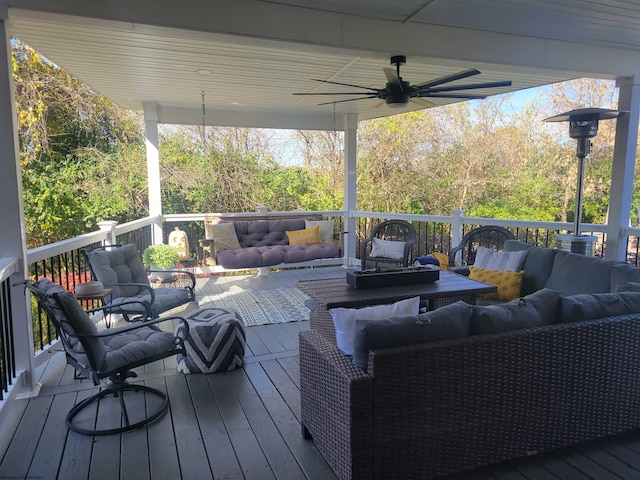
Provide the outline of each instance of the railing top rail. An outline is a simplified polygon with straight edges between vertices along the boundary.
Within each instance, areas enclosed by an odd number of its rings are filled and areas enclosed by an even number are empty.
[[[103,241],[107,238],[108,233],[104,231],[95,231],[80,236],[28,250],[27,254],[28,264],[30,264],[50,258],[54,256],[59,255]]]
[[[440,222],[451,223],[453,216],[442,216],[419,214],[407,214],[391,213],[377,212],[355,211],[351,211],[350,216],[358,218],[367,218],[390,219],[396,219],[410,221],[433,222]]]
[[[116,235],[121,235],[128,232],[136,230],[149,225],[153,224],[157,217],[152,217],[148,216],[136,220],[119,225],[115,226]]]
[[[2,282],[9,278],[12,274],[19,271],[19,259],[14,257],[8,257],[6,258],[0,258],[0,282]]]

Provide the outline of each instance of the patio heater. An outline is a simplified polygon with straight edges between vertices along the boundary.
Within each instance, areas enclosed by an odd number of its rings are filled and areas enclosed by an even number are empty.
[[[619,117],[630,112],[597,108],[584,108],[569,111],[543,120],[545,122],[560,122],[565,121],[569,122],[569,136],[577,140],[578,174],[576,192],[576,199],[573,234],[557,235],[557,247],[560,249],[593,256],[594,252],[596,237],[588,235],[581,235],[580,226],[582,215],[582,196],[584,173],[584,159],[589,155],[591,147],[591,139],[597,135],[599,121]]]

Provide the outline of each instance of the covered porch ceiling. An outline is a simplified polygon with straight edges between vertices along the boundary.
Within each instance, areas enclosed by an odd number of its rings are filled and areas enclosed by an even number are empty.
[[[359,90],[311,81],[319,79],[383,89],[386,79],[382,69],[389,66],[390,55],[406,55],[408,60],[401,70],[402,79],[416,84],[475,67],[483,73],[457,83],[512,81],[512,86],[482,90],[490,96],[580,77],[619,79],[636,75],[640,66],[640,6],[631,1],[541,0],[400,0],[185,0],[181,1],[121,0],[94,2],[67,0],[0,0],[8,8],[10,33],[124,108],[138,110],[147,102],[157,106],[159,123],[202,124],[201,91],[205,91],[206,124],[266,128],[343,129],[342,116],[354,113],[360,121],[422,108],[412,102],[405,108],[390,108],[373,99],[318,106],[322,101],[343,100],[349,96],[293,96],[293,92],[339,92]],[[429,99],[437,106],[460,100]]]

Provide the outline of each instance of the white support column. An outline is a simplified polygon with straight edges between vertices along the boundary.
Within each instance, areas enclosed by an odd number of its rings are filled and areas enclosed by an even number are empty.
[[[462,240],[463,234],[463,227],[462,218],[464,215],[464,209],[452,209],[452,218],[451,229],[452,239],[451,248],[459,245]]]
[[[347,213],[346,215],[344,228],[347,233],[344,238],[344,246],[345,266],[350,267],[350,259],[356,259],[356,219],[350,215],[356,208],[356,172],[357,140],[357,129],[358,119],[356,114],[349,114],[344,117],[344,131],[345,137],[344,160],[344,208]]]
[[[14,91],[10,37],[7,24],[9,16],[5,5],[0,10],[0,115],[0,167],[2,171],[0,178],[0,224],[0,258],[19,258],[18,271],[12,274],[8,281],[12,284],[17,284],[27,278],[27,254],[22,183],[19,156],[18,130]],[[37,383],[34,375],[35,365],[30,301],[22,284],[10,289],[13,324],[13,338],[15,349],[15,364],[17,372],[22,372],[21,378],[14,387],[17,394],[29,395],[37,393]]]
[[[617,118],[612,174],[605,258],[626,260],[627,236],[621,235],[621,228],[628,227],[630,218],[631,204],[634,182],[635,159],[638,139],[638,130],[640,114],[640,86],[638,77],[633,78],[618,82],[619,92],[618,110],[630,111],[629,115]]]
[[[158,218],[153,227],[152,232],[152,243],[157,244],[162,243],[162,210],[159,155],[158,124],[158,104],[154,102],[143,102],[145,126],[145,143],[147,159],[148,188],[149,206],[149,216]]]

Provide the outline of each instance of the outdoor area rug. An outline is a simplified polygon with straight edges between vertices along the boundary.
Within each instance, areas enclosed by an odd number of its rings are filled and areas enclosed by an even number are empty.
[[[250,326],[274,323],[280,323],[309,320],[309,311],[304,302],[310,298],[297,288],[280,288],[268,290],[255,290],[247,291],[232,287],[229,291],[216,295],[210,295],[201,299],[199,303],[201,307],[205,307],[209,302],[216,306],[233,308],[240,313],[246,326]]]

